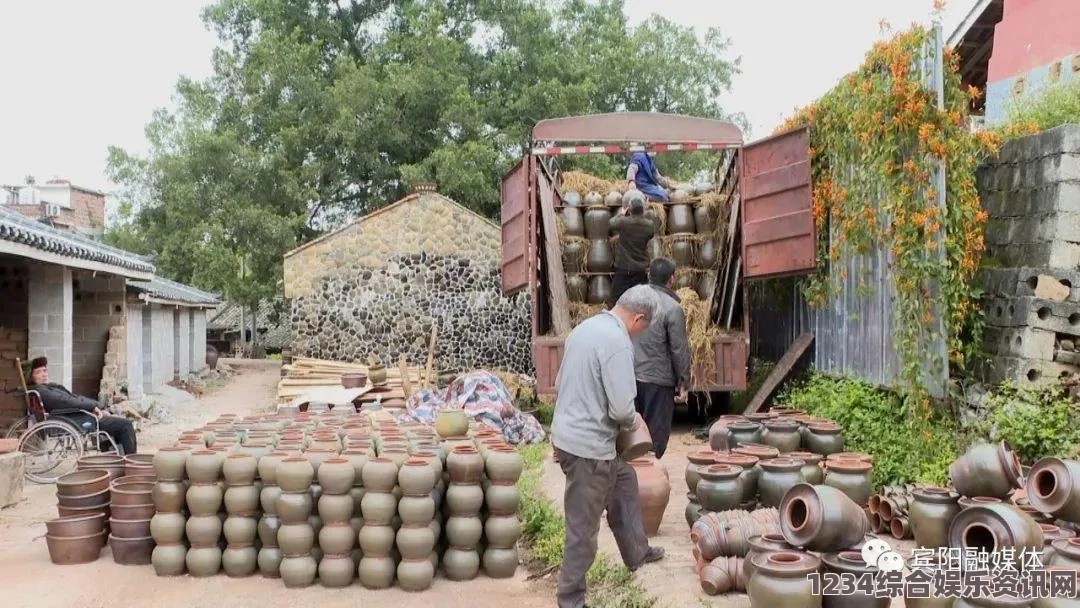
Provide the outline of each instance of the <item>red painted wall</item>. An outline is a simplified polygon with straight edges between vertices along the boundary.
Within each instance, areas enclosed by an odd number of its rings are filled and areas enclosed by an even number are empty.
[[[988,82],[996,82],[1047,64],[1057,59],[1080,52],[1080,0],[1005,0],[1002,21],[995,27],[993,48],[988,68]]]

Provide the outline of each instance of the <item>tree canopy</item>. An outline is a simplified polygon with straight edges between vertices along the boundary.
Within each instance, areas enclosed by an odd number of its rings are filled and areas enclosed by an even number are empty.
[[[612,111],[659,111],[713,118],[732,118],[717,102],[738,69],[739,59],[729,57],[728,40],[715,28],[700,34],[657,16],[631,27],[621,0],[541,2],[526,0],[221,0],[204,10],[203,19],[221,40],[213,55],[213,75],[204,81],[178,80],[173,110],[157,110],[146,129],[150,152],[143,158],[113,147],[109,156],[109,176],[122,187],[120,215],[106,237],[114,244],[145,253],[156,251],[162,274],[219,292],[248,306],[279,291],[282,254],[319,233],[396,200],[418,182],[436,181],[440,192],[487,216],[497,216],[499,178],[525,150],[533,125],[544,118]]]

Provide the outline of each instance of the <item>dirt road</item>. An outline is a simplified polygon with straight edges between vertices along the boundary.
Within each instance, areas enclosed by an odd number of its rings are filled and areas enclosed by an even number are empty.
[[[257,576],[233,580],[223,574],[201,580],[186,576],[171,578],[157,577],[151,566],[123,566],[115,564],[107,547],[95,563],[72,566],[56,566],[50,562],[45,541],[45,521],[55,516],[55,486],[28,485],[26,501],[0,512],[0,603],[7,608],[90,608],[123,605],[166,607],[223,606],[242,608],[270,608],[278,606],[316,605],[322,608],[344,607],[373,602],[405,608],[431,606],[545,608],[555,605],[553,591],[546,582],[527,582],[525,569],[520,567],[515,579],[495,580],[480,576],[470,582],[452,582],[438,576],[431,590],[420,593],[408,593],[396,588],[378,591],[366,590],[357,584],[345,589],[331,590],[316,586],[297,590],[286,589],[281,581]],[[240,373],[223,386],[190,405],[175,410],[173,423],[146,428],[139,436],[141,452],[151,452],[175,438],[178,431],[201,424],[224,413],[251,414],[266,411],[272,406],[280,367],[272,362],[231,362]]]

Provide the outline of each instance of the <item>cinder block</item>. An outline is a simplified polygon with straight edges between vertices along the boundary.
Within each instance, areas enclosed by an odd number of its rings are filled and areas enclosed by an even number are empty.
[[[1058,302],[1022,296],[1011,298],[992,297],[987,299],[984,311],[987,325],[997,327],[1028,327],[1080,337],[1080,304],[1073,302]]]
[[[1050,361],[1054,360],[1056,334],[1052,332],[1024,327],[1017,328],[987,327],[984,333],[984,348],[993,355],[1016,357],[1038,360]]]
[[[997,164],[1003,164],[1036,159],[1048,155],[1064,153],[1080,153],[1080,128],[1075,125],[1065,125],[1009,141],[1002,146],[993,162]]]
[[[1036,386],[1051,383],[1074,376],[1080,373],[1080,367],[1049,361],[1043,361],[1003,356],[995,356],[978,366],[980,374],[987,381],[994,384],[999,384],[1006,381],[1011,381],[1023,386]]]
[[[0,455],[0,509],[22,501],[24,495],[25,455],[17,451]]]
[[[1060,241],[1045,243],[1023,244],[989,244],[987,248],[987,256],[996,260],[1003,265],[1016,267],[1027,266],[1042,266],[1064,268],[1075,268],[1080,266],[1080,244]]]
[[[18,329],[20,330],[7,330],[7,339],[12,342],[18,343],[22,343],[26,342],[28,335],[27,330]]]

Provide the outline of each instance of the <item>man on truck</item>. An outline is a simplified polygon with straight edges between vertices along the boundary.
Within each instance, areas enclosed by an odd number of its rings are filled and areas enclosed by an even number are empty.
[[[635,401],[636,408],[646,422],[652,438],[655,456],[659,460],[664,455],[670,435],[676,396],[683,402],[690,386],[691,358],[686,329],[686,321],[678,296],[671,288],[676,267],[674,261],[661,257],[652,261],[649,270],[649,287],[657,293],[658,309],[648,328],[634,341],[637,394]]]
[[[615,272],[612,283],[612,302],[617,302],[624,292],[633,286],[646,284],[648,280],[647,270],[649,266],[648,242],[657,234],[658,222],[654,214],[645,211],[644,199],[639,197],[630,200],[629,205],[624,206],[617,215],[610,219],[610,232],[618,237],[613,246]]]
[[[666,202],[670,200],[668,191],[676,188],[677,184],[659,173],[652,158],[654,153],[637,152],[632,155],[627,171],[626,176],[629,188],[639,190],[651,200]]]

